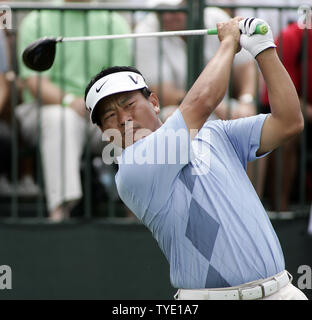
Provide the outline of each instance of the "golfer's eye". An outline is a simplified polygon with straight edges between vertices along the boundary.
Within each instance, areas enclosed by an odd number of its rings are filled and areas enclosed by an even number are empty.
[[[125,105],[124,108],[124,109],[128,109],[134,106],[134,102],[135,101],[131,102]]]
[[[109,112],[105,115],[104,120],[104,121],[109,120],[107,119],[111,118],[115,116],[115,112]]]

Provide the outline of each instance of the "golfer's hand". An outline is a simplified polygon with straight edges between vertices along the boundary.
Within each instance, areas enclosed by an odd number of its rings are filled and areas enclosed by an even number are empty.
[[[251,53],[255,57],[260,53],[269,48],[275,48],[276,46],[274,43],[274,41],[271,29],[267,22],[261,19],[253,18],[247,18],[239,21],[239,28],[241,31],[240,43],[242,47]],[[266,24],[268,27],[268,31],[265,35],[259,34],[254,34],[257,24]]]
[[[243,19],[244,18],[238,17],[234,17],[236,18],[231,19],[227,22],[217,23],[218,37],[220,41],[220,42],[230,40],[228,41],[233,41],[234,45],[235,43],[236,52],[240,51],[241,47],[240,46],[240,38],[239,21]]]
[[[84,118],[85,116],[86,111],[85,102],[83,98],[77,98],[68,106],[71,108],[79,115]]]

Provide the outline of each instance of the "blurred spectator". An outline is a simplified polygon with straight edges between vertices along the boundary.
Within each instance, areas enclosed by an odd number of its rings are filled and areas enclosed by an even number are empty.
[[[307,137],[311,134],[312,114],[312,30],[306,30],[307,34],[307,62],[303,61],[304,53],[304,30],[299,28],[297,23],[293,23],[284,29],[276,40],[280,57],[284,65],[291,77],[297,90],[299,97],[303,103],[303,68],[306,68],[307,77],[306,90],[306,105],[304,111],[306,122],[305,130],[307,131]],[[282,167],[280,168],[282,176],[281,187],[281,199],[280,206],[281,211],[285,211],[289,210],[289,205],[291,193],[298,167],[298,150],[300,143],[300,138],[299,136],[287,142],[282,146]],[[268,94],[265,89],[263,101],[264,105],[268,107]],[[307,142],[311,149],[311,140],[307,138]]]
[[[90,78],[102,68],[114,65],[131,65],[131,41],[127,40],[81,42],[65,43],[58,46],[54,64],[51,69],[43,73],[39,78],[37,73],[27,68],[20,59],[19,63],[20,71],[20,77],[24,80],[27,90],[24,96],[24,104],[18,107],[16,112],[24,137],[33,144],[37,143],[38,133],[37,127],[38,111],[36,98],[40,91],[41,106],[40,110],[41,150],[46,197],[50,220],[59,221],[69,216],[71,207],[82,197],[82,188],[80,178],[80,160],[86,140],[86,134],[88,130],[92,141],[101,146],[101,133],[96,127],[91,125],[85,111],[84,94],[84,89]],[[24,18],[19,28],[18,47],[19,57],[26,46],[38,38],[45,36],[80,36],[85,34],[96,35],[130,33],[129,27],[126,21],[118,14],[105,11],[74,11],[43,10],[39,12],[33,11]]]
[[[32,197],[36,196],[40,193],[40,189],[34,180],[34,168],[36,156],[29,147],[18,129],[12,121],[12,110],[14,110],[15,106],[22,102],[22,98],[23,84],[17,76],[18,72],[18,69],[13,70],[17,65],[17,54],[15,49],[16,41],[16,29],[6,29],[5,31],[8,48],[8,72],[6,73],[6,77],[9,83],[9,95],[4,109],[3,118],[6,124],[7,130],[11,136],[11,132],[17,131],[18,157],[17,166],[18,180],[17,189],[11,191],[17,192],[18,196],[25,197]],[[12,142],[12,137],[10,138]]]
[[[11,193],[12,189],[11,185],[8,179],[8,176],[10,160],[11,151],[10,146],[10,130],[7,124],[3,118],[3,114],[9,95],[9,83],[6,77],[6,74],[9,68],[8,59],[8,54],[7,41],[3,30],[0,29],[0,145],[1,149],[0,168],[0,195],[8,195]]]

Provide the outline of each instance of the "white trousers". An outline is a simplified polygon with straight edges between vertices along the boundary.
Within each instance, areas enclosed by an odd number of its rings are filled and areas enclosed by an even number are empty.
[[[63,203],[77,200],[82,197],[82,188],[80,176],[80,161],[86,139],[86,130],[90,130],[91,141],[90,142],[92,146],[98,145],[99,152],[101,144],[101,132],[98,128],[87,121],[70,108],[63,108],[59,105],[48,105],[40,107],[41,150],[41,154],[47,203],[48,210],[51,211],[59,206]],[[19,121],[22,134],[26,141],[36,143],[38,135],[38,109],[36,104],[24,104],[17,107],[16,111],[16,115]]]

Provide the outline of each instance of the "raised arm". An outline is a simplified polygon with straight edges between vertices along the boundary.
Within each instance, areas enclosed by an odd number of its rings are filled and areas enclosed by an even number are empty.
[[[260,146],[256,154],[259,156],[278,147],[284,142],[290,138],[298,134],[303,130],[304,124],[303,116],[301,112],[299,99],[294,85],[290,77],[279,58],[276,51],[272,33],[268,25],[268,32],[264,35],[254,35],[253,32],[258,24],[267,23],[261,19],[251,18],[247,18],[238,23],[242,33],[240,40],[241,45],[255,57],[262,73],[268,90],[269,100],[271,108],[271,113],[264,122],[261,134]]]
[[[259,149],[257,153],[259,155],[263,154],[276,148],[290,138],[298,134],[303,130],[304,122],[300,106],[300,102],[294,85],[289,75],[279,59],[276,50],[272,48],[270,48],[259,54],[256,59],[258,63],[268,89],[269,100],[271,109],[271,113],[266,119],[263,125]]]
[[[181,113],[187,126],[190,131],[192,138],[197,130],[200,130],[207,119],[224,97],[228,84],[234,56],[239,48],[239,42],[240,34],[238,26],[238,21],[242,18],[234,18],[227,22],[218,24],[218,35],[220,42],[220,46],[217,52],[207,65],[185,97],[180,106]]]

